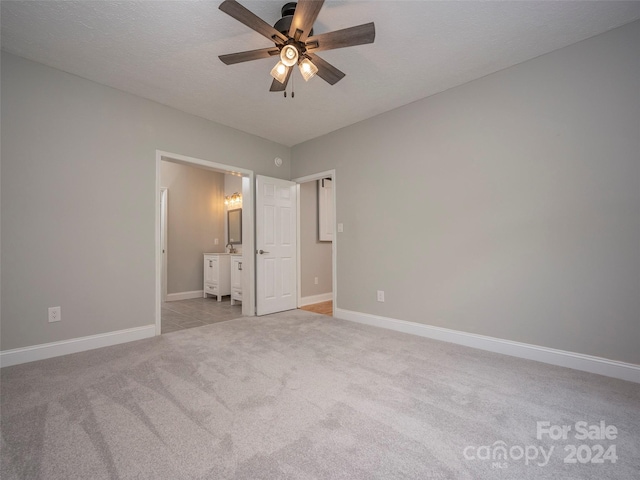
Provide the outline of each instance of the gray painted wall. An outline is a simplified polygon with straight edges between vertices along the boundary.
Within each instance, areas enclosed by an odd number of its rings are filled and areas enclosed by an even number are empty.
[[[332,292],[332,242],[319,242],[318,227],[318,194],[317,181],[311,181],[300,185],[300,247],[301,297],[313,296]],[[318,277],[318,285],[314,283],[314,277]]]
[[[165,161],[161,161],[161,186],[168,188],[167,239],[167,294],[203,290],[203,252],[224,252],[225,227],[224,192],[225,174],[181,164]],[[218,238],[218,246],[213,242]]]
[[[170,108],[3,52],[1,70],[2,121],[1,234],[2,261],[1,282],[1,349],[5,350],[153,324],[155,320],[155,249],[156,149],[254,170],[257,174],[290,179],[290,149],[286,147]],[[50,324],[46,321],[49,306],[62,306],[62,322]],[[285,161],[282,167],[275,167],[273,160],[277,155]]]
[[[0,349],[4,350],[152,324],[154,320],[155,153],[158,149],[250,169],[277,178],[294,178],[336,168],[338,221],[346,226],[338,241],[338,307],[579,352],[640,364],[640,214],[640,60],[634,47],[640,43],[640,23],[635,23],[294,147],[295,164],[290,164],[291,149],[2,52],[1,213],[2,280]],[[47,307],[61,305],[63,322],[47,324]],[[376,289],[386,290],[386,303],[375,302]],[[285,160],[281,169],[272,164],[277,155]]]
[[[337,270],[337,304],[339,308],[454,329],[640,364],[640,122],[640,21],[294,147],[292,178],[335,168],[337,183],[337,222],[344,222],[344,233],[338,233]],[[386,290],[386,303],[376,302],[376,289]]]

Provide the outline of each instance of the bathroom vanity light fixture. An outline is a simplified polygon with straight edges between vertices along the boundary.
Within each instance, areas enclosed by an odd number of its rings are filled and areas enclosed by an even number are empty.
[[[229,208],[237,208],[241,206],[242,204],[242,196],[240,193],[236,192],[231,195],[226,196],[225,199],[224,204]]]

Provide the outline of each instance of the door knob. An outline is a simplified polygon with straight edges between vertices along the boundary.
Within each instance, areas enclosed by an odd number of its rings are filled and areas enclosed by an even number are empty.
[[[261,249],[256,253],[263,254],[270,253],[267,251],[265,251]]]

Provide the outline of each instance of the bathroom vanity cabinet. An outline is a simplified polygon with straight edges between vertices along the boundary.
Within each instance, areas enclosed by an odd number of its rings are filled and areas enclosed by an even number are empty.
[[[235,301],[242,301],[242,254],[231,254],[231,267],[230,271],[231,289],[231,305],[235,305]]]
[[[232,255],[225,253],[204,253],[204,282],[203,297],[206,299],[208,295],[213,295],[217,297],[217,301],[220,302],[223,296],[231,294],[231,283],[230,279],[231,275],[230,260]]]

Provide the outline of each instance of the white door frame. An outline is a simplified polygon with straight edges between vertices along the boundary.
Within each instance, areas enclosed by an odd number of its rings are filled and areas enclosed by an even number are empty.
[[[162,282],[161,295],[161,302],[166,301],[167,293],[167,255],[168,244],[167,237],[168,229],[167,225],[168,217],[168,189],[161,186],[160,191],[161,204],[160,211],[160,225],[161,243],[160,248],[162,256],[161,269]]]
[[[243,263],[243,293],[242,316],[255,316],[255,260],[254,209],[254,195],[252,185],[254,185],[254,172],[250,170],[160,150],[156,150],[156,181],[155,245],[156,271],[155,275],[156,283],[155,313],[156,335],[161,335],[162,270],[161,219],[161,191],[160,178],[161,162],[164,158],[169,161],[216,171],[221,173],[240,174],[243,178],[243,210],[242,221],[243,243],[242,247]]]
[[[337,188],[336,183],[336,171],[333,169],[313,174],[291,180],[297,184],[297,231],[297,273],[298,291],[297,306],[301,307],[301,264],[300,247],[301,243],[300,234],[300,184],[320,180],[324,178],[331,178],[333,187],[332,191],[333,199],[333,217],[334,221],[333,230],[335,232],[332,244],[332,297],[334,313],[337,306],[337,244],[338,238],[336,224],[337,219],[336,212],[336,192]]]

